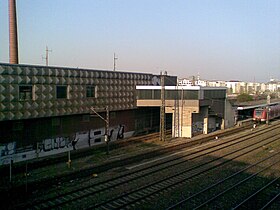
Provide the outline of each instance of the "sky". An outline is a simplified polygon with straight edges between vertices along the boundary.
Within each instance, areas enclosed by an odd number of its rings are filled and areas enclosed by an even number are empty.
[[[17,15],[19,50],[19,63],[26,64],[45,65],[46,45],[51,51],[49,55],[49,65],[67,67],[108,70],[113,69],[114,52],[116,56],[116,71],[140,72],[158,74],[162,71],[166,71],[170,75],[176,75],[181,78],[200,74],[200,78],[211,80],[232,80],[266,82],[271,78],[280,79],[280,0],[78,0],[17,0]],[[8,0],[0,0],[0,63],[9,63],[8,10]]]

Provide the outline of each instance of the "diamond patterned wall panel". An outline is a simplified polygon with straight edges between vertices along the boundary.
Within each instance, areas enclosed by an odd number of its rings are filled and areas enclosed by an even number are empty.
[[[113,112],[114,109],[118,110],[132,108],[136,108],[133,100],[126,98],[133,96],[134,92],[135,86],[139,84],[146,85],[151,85],[153,74],[147,74],[138,73],[116,72],[84,69],[51,67],[27,65],[0,64],[0,120],[12,120],[59,116],[63,115],[89,113],[91,105],[97,106],[102,109],[106,105],[110,104],[110,108]],[[19,100],[19,85],[32,85],[32,97],[28,97],[22,101]],[[57,99],[56,85],[66,85],[69,98],[61,99]],[[86,87],[90,85],[96,86],[96,91],[97,98],[86,98]]]

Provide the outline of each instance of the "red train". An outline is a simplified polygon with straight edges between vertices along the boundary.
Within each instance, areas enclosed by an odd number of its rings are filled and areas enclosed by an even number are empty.
[[[280,117],[280,104],[276,105],[270,106],[268,108],[266,107],[262,108],[258,108],[254,110],[253,115],[253,121],[260,122],[265,122],[267,120],[267,116],[268,116],[268,120],[273,119],[279,117]],[[267,112],[268,110],[268,114]]]

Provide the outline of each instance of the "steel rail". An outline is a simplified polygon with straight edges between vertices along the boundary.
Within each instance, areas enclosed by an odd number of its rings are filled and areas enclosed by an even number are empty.
[[[209,190],[210,190],[219,185],[232,178],[233,178],[238,175],[249,169],[254,167],[260,164],[261,163],[266,161],[280,154],[280,153],[275,153],[277,154],[274,154],[253,164],[248,166],[247,167],[242,169],[227,177],[217,182],[190,196],[180,201],[175,204],[174,204],[166,209],[167,210],[175,209],[176,208],[180,206],[190,200]]]
[[[185,174],[182,173],[186,173],[202,166],[218,160],[221,159],[220,157],[212,161],[208,161],[208,162],[191,168],[175,174],[171,176],[158,181],[139,188],[123,194],[114,198],[108,200],[95,205],[89,206],[88,209],[93,209],[105,206],[107,204],[124,198],[129,196],[133,198],[132,194],[135,193],[142,191],[140,190],[145,190],[148,188],[154,187],[159,184],[161,184],[165,181],[168,182],[165,187],[162,187],[158,189],[151,192],[143,193],[139,193],[138,198],[123,204],[122,205],[117,207],[118,208],[124,208],[124,207],[135,203],[148,197],[167,189],[186,181],[194,177],[210,171],[210,170],[218,168],[218,167],[227,163],[237,158],[247,154],[273,142],[278,140],[279,139],[275,139],[268,142],[241,154],[235,156],[234,158],[228,159],[223,162],[216,165],[195,173],[189,176],[185,175],[185,177],[181,177]],[[241,151],[250,147],[255,146],[255,144],[251,145],[233,152],[231,152],[224,156],[224,157]],[[172,180],[173,177],[175,179],[179,177],[181,179],[173,181]],[[259,142],[260,143],[264,141]]]
[[[225,190],[221,192],[215,196],[199,205],[199,206],[196,207],[192,210],[196,210],[199,209],[215,200],[216,199],[221,196],[238,186],[239,186],[245,182],[255,177],[262,172],[266,170],[279,163],[280,163],[280,160],[277,160],[277,161],[268,166],[263,168],[259,171],[240,181],[229,188],[228,188]]]
[[[210,151],[189,159],[180,162],[171,166],[167,166],[154,170],[154,166],[145,167],[144,169],[137,170],[131,173],[120,176],[110,180],[108,181],[114,181],[114,180],[129,176],[147,169],[153,169],[153,171],[151,172],[147,172],[143,174],[140,174],[135,177],[134,178],[133,176],[132,181],[134,181],[138,178],[142,178],[144,176],[150,175],[150,174],[158,172],[170,167],[174,167],[174,166],[194,159],[214,152],[223,149],[241,142],[245,141],[244,139],[236,142],[232,143],[231,144],[232,140],[230,140],[221,144],[210,147],[200,151],[199,152],[202,152],[213,148],[218,147],[224,144],[230,143],[230,145],[227,145],[223,147]],[[100,185],[104,184],[109,185],[107,180],[103,181],[103,182],[92,185],[78,189],[75,190],[70,192],[59,195],[58,196],[54,198],[50,198],[45,200],[36,202],[36,204],[31,204],[34,205],[38,205],[43,202],[51,202],[52,205],[59,206],[64,204],[70,202],[80,199],[80,198],[85,196],[84,192],[82,195],[77,194],[76,198],[72,197],[70,201],[66,200],[62,200],[59,198],[63,197],[91,188],[98,184]],[[114,183],[109,187],[102,187],[97,190],[86,193],[89,196],[93,194],[102,192],[102,191],[110,189],[120,185],[132,180],[127,179],[124,180],[118,183]],[[169,162],[173,162],[176,160],[195,154],[199,153],[198,152],[194,152],[183,156],[171,160],[165,161],[160,164],[164,164]],[[261,134],[263,134],[267,131],[260,131]],[[251,138],[247,136],[246,140],[250,139]],[[256,133],[254,133],[250,135],[256,135]],[[270,128],[272,130],[277,128]],[[55,203],[54,200],[58,200]],[[56,205],[54,205],[58,202],[60,202]]]
[[[245,204],[251,200],[253,198],[269,187],[274,184],[274,183],[280,179],[280,177],[278,177],[274,179],[268,183],[260,189],[258,190],[254,193],[245,199],[240,203],[231,209],[234,210],[240,208]]]
[[[280,193],[279,193],[271,199],[268,203],[263,206],[260,210],[262,210],[266,209],[272,205],[274,201],[278,199],[280,197]]]

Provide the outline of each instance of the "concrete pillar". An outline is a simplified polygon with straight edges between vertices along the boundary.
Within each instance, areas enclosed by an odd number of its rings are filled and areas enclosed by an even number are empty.
[[[179,133],[177,133],[176,129],[179,129],[177,128],[176,127],[176,121],[175,123],[176,119],[176,115],[175,117],[176,111],[175,113],[175,108],[172,108],[172,136],[173,138],[178,137],[180,137]],[[177,126],[179,127],[178,120],[177,122]]]
[[[172,111],[172,137],[180,137],[180,123],[178,119],[176,119],[176,116],[175,107]],[[177,115],[178,117],[178,114]]]
[[[180,103],[178,108],[175,112],[175,108],[174,106],[166,107],[166,113],[172,113],[172,136],[175,137],[182,137],[191,138],[192,136],[192,124],[193,120],[192,117],[192,113],[199,113],[199,106],[198,104],[191,101],[189,104]],[[177,118],[175,115],[176,111],[178,113]],[[207,111],[206,115],[208,116],[208,108]],[[207,124],[207,130],[208,128],[208,121]],[[174,123],[176,119],[177,123]]]
[[[209,121],[208,114],[208,107],[201,107],[201,111],[203,115],[204,119],[203,120],[204,125],[203,123],[203,132],[204,134],[208,134]]]
[[[224,130],[226,128],[225,123],[225,119],[224,118],[222,119],[221,130]]]
[[[184,137],[191,138],[192,136],[192,110],[188,108],[183,107],[185,108],[183,108],[183,113],[181,115],[182,119],[181,123],[182,122],[181,128],[182,132],[182,137]]]
[[[192,111],[191,109],[179,107],[179,114],[177,119],[176,119],[174,109],[173,110],[172,115],[173,113],[172,122],[172,136],[175,137],[184,137],[191,138],[192,136]],[[177,126],[175,126],[175,120],[178,120],[177,121]],[[178,131],[175,130],[178,129]]]

